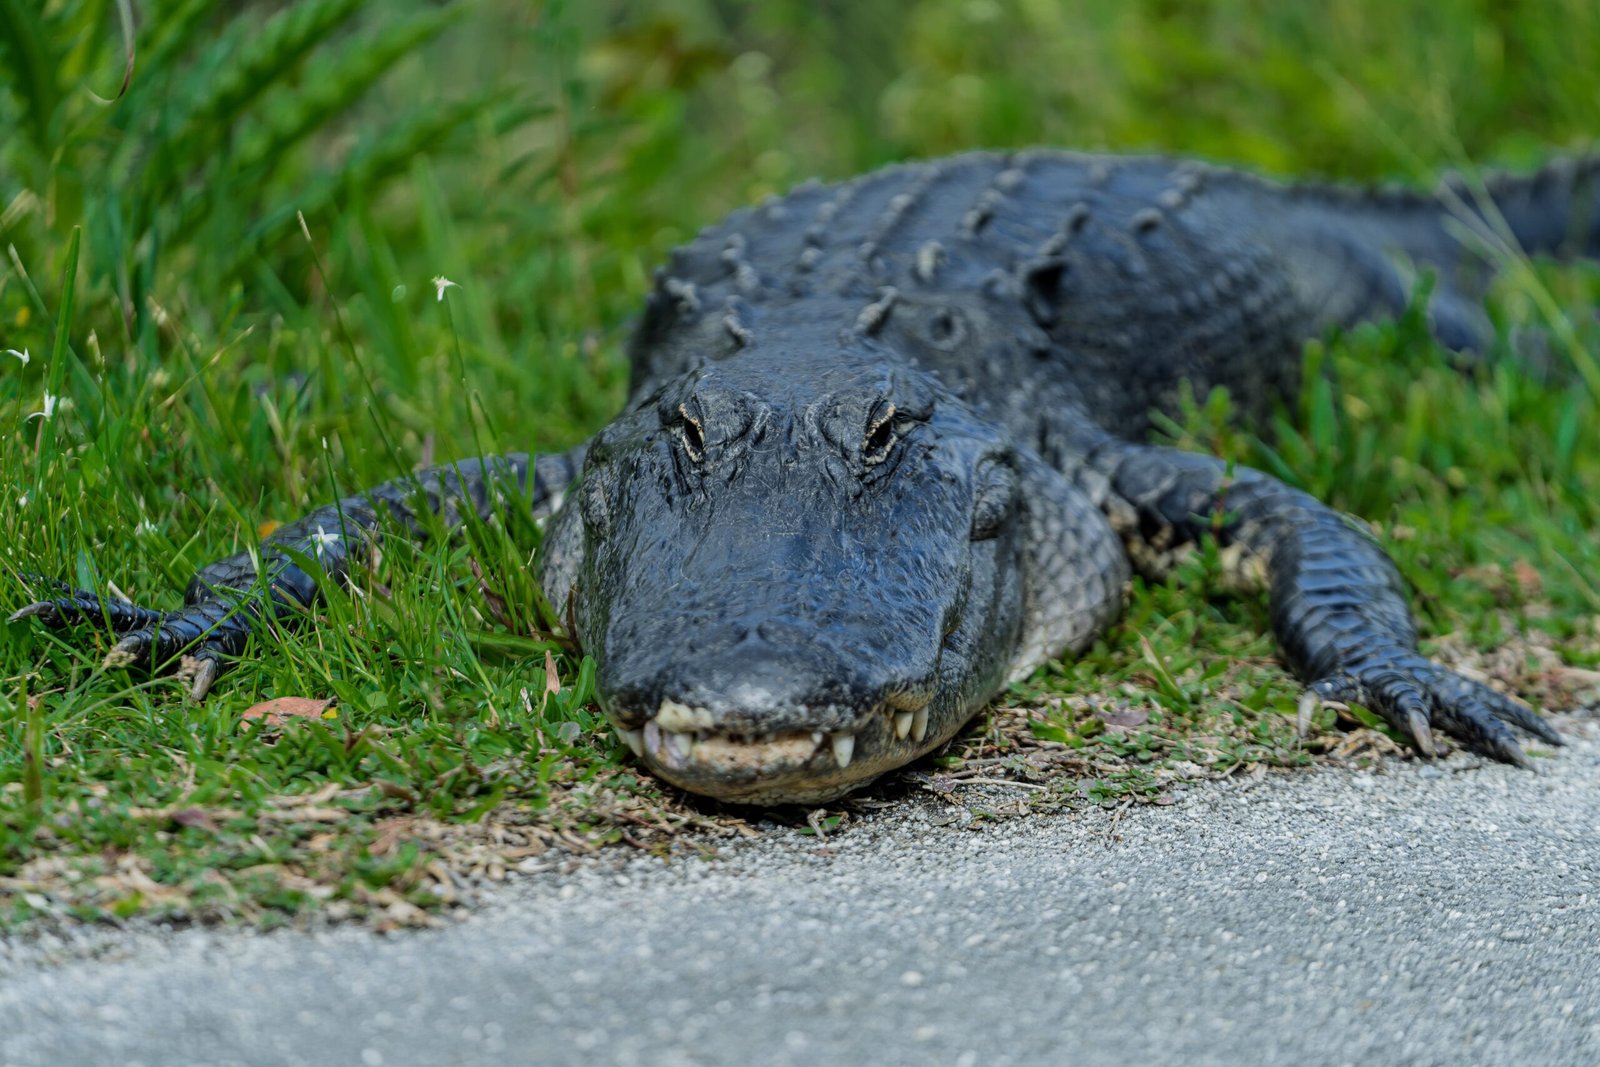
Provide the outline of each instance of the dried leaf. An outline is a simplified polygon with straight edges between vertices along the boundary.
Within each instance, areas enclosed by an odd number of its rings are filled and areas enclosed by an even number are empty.
[[[1143,725],[1149,721],[1149,710],[1142,708],[1121,708],[1114,711],[1102,714],[1101,719],[1108,726],[1129,728]]]
[[[331,708],[336,698],[280,697],[259,703],[244,711],[241,717],[242,721],[262,720],[265,726],[281,726],[295,718],[324,719],[336,719],[338,713]]]
[[[559,694],[561,687],[561,682],[552,653],[547,649],[545,653],[545,670],[546,674],[545,685],[546,692],[552,695]]]

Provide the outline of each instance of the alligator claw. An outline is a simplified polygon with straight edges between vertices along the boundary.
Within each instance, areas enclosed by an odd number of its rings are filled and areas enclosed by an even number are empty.
[[[14,623],[28,618],[55,612],[55,605],[49,601],[40,601],[32,603],[13,613],[7,618],[8,623]]]
[[[1419,710],[1411,710],[1407,716],[1407,731],[1420,751],[1426,756],[1435,757],[1437,753],[1430,724],[1425,713]]]
[[[1413,742],[1423,755],[1436,756],[1435,728],[1472,749],[1500,761],[1527,768],[1532,765],[1509,726],[1516,727],[1554,746],[1565,744],[1559,734],[1534,711],[1487,686],[1442,667],[1417,654],[1397,650],[1374,661],[1347,669],[1344,673],[1315,681],[1310,688],[1323,698],[1358,703],[1372,710]]]
[[[217,656],[209,652],[203,652],[193,657],[186,657],[180,669],[180,676],[188,675],[191,684],[189,699],[197,704],[202,701],[224,668]]]

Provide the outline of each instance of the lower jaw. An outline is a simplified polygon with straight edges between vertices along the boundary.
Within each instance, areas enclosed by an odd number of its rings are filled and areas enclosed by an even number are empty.
[[[847,772],[820,773],[813,775],[798,771],[786,774],[755,776],[745,780],[729,780],[706,768],[696,767],[668,768],[646,759],[651,771],[664,780],[685,790],[727,803],[760,805],[819,804],[834,800],[869,784],[884,772],[909,761],[909,757],[874,770],[866,768],[859,774],[854,766]]]
[[[887,772],[903,766],[942,745],[962,727],[965,717],[944,718],[935,712],[930,722],[926,711],[916,716],[923,731],[918,738],[911,722],[897,722],[898,715],[872,720],[853,732],[845,766],[839,766],[840,752],[828,735],[814,731],[790,731],[758,741],[703,734],[687,745],[647,725],[639,731],[619,729],[645,766],[657,777],[688,791],[727,803],[765,805],[826,803],[865,786]]]
[[[846,767],[840,767],[828,742],[815,733],[799,732],[755,743],[716,737],[703,737],[687,752],[669,745],[645,746],[643,761],[655,775],[686,790],[727,802],[751,804],[823,803],[867,784],[886,771],[914,760],[925,747],[907,742],[884,745],[881,738],[865,736],[865,731],[855,735],[852,758]]]

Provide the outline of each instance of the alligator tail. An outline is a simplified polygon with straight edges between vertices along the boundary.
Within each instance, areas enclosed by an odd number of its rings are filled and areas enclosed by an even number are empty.
[[[1524,252],[1565,258],[1600,258],[1600,154],[1553,161],[1530,175],[1494,173],[1479,184],[1454,175],[1442,184],[1439,195],[1452,214],[1469,212],[1503,235],[1506,229]]]
[[[1397,316],[1410,304],[1420,270],[1436,275],[1427,315],[1435,337],[1450,349],[1484,351],[1493,339],[1493,328],[1481,305],[1492,276],[1519,254],[1600,258],[1600,154],[1554,162],[1529,175],[1491,174],[1483,178],[1450,177],[1430,192],[1393,187],[1370,189],[1312,184],[1289,185],[1287,210],[1262,219],[1262,236],[1284,252],[1288,275],[1318,325],[1350,326],[1359,321]]]

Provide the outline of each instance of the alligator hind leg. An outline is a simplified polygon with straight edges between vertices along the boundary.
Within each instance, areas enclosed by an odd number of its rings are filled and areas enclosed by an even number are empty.
[[[1135,561],[1149,571],[1166,550],[1213,532],[1224,548],[1236,546],[1266,581],[1273,626],[1284,656],[1294,673],[1324,698],[1357,701],[1382,716],[1426,754],[1433,754],[1435,729],[1500,760],[1526,766],[1526,759],[1510,727],[1515,726],[1551,744],[1562,744],[1559,735],[1533,711],[1492,689],[1435,664],[1416,651],[1416,632],[1397,569],[1373,538],[1342,514],[1268,476],[1247,468],[1231,469],[1215,458],[1096,435],[1070,473],[1108,513]]]
[[[355,562],[392,535],[424,540],[433,524],[430,515],[452,536],[474,517],[486,521],[515,493],[525,493],[538,520],[560,507],[562,493],[578,474],[587,445],[566,452],[534,459],[523,453],[443,465],[385,483],[321,508],[275,531],[253,552],[240,553],[204,566],[186,588],[184,607],[167,613],[63,586],[64,595],[32,603],[11,616],[11,622],[34,617],[52,628],[100,620],[121,637],[105,658],[108,668],[146,662],[159,669],[182,657],[194,700],[201,699],[225,667],[226,659],[241,653],[253,628],[265,619],[287,624],[304,617],[321,595],[317,580],[297,561],[314,559],[328,578],[348,580]]]

